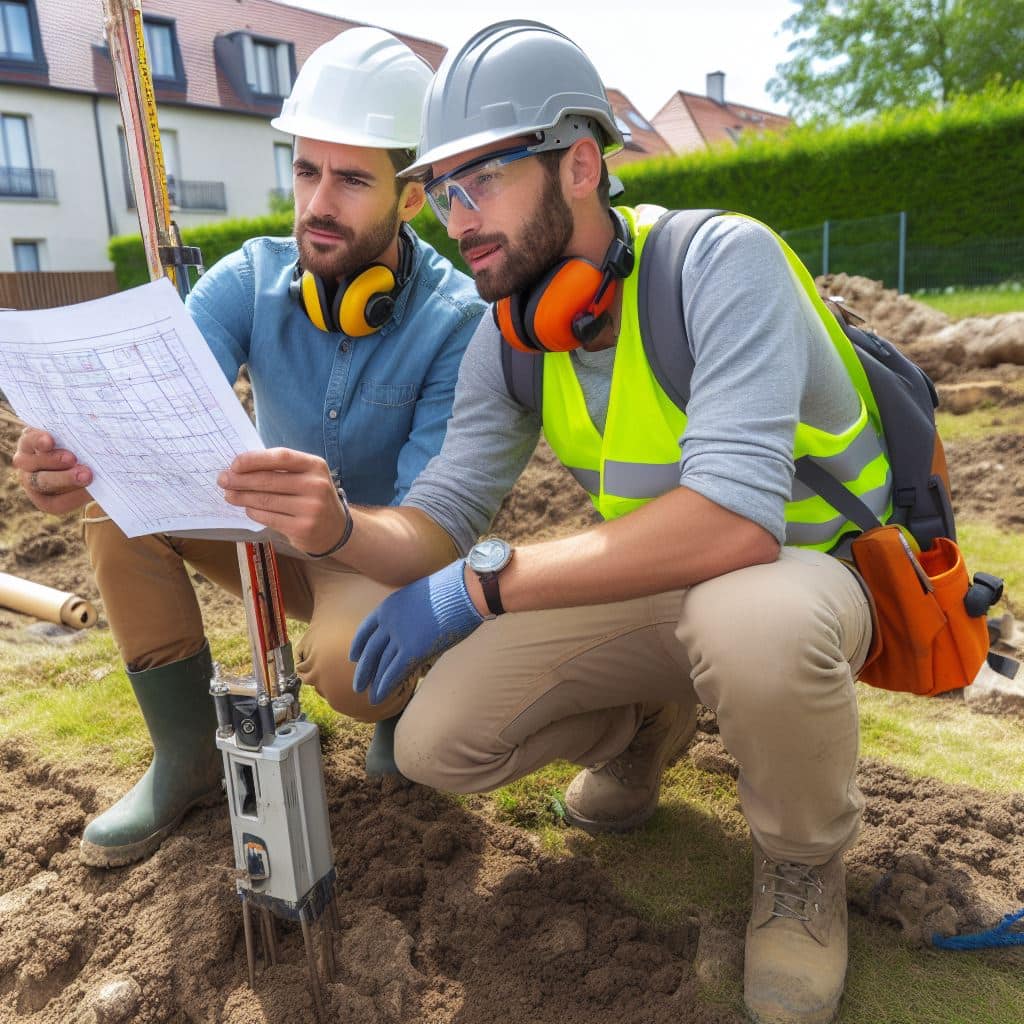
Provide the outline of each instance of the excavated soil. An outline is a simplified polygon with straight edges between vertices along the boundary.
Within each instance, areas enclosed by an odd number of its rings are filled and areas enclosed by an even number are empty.
[[[338,877],[339,981],[327,987],[328,1019],[370,1024],[379,1022],[617,1024],[621,1022],[733,1022],[735,1010],[696,1001],[701,954],[715,923],[685,915],[671,928],[654,928],[618,897],[579,842],[566,860],[545,855],[529,833],[492,820],[485,800],[456,801],[420,787],[367,781],[362,768],[362,740],[344,735],[325,743],[325,772]],[[241,914],[233,893],[230,830],[224,805],[192,812],[176,835],[147,863],[106,872],[85,868],[76,857],[84,822],[126,788],[126,780],[98,763],[60,770],[15,741],[0,748],[0,1022],[99,1024],[138,1022],[270,1024],[313,1019],[297,928],[282,929],[283,963],[260,974],[255,993],[247,988]],[[852,911],[890,924],[912,942],[988,926],[1024,902],[1024,795],[999,796],[911,777],[887,764],[864,762],[858,774],[867,800],[863,832],[847,856]],[[979,400],[1009,407],[1019,401],[1024,364],[1024,314],[955,323],[872,282],[838,275],[821,282],[824,294],[841,295],[881,333],[903,345],[944,387],[982,381]],[[0,569],[97,599],[75,519],[45,521],[30,508],[9,469],[0,478]],[[983,441],[947,446],[958,514],[1019,533],[1024,525],[1024,435],[997,426]],[[581,492],[543,444],[496,520],[494,531],[518,540],[542,539],[579,530],[595,520]],[[707,714],[688,756],[701,771],[735,778],[738,767],[721,745],[713,718]],[[0,651],[67,638],[14,612],[0,609]],[[196,583],[209,625],[242,627],[240,605],[197,577]],[[0,458],[8,466],[18,431],[0,407]],[[1007,606],[1024,617],[1024,597],[1011,593]]]

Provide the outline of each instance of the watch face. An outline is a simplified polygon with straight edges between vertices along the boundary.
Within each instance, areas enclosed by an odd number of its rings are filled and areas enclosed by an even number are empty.
[[[478,543],[470,550],[467,561],[471,569],[479,573],[500,571],[510,560],[512,552],[510,545],[505,541],[495,538],[491,538]]]

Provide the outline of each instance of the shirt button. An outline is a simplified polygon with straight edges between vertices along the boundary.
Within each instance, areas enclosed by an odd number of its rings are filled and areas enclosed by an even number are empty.
[[[341,348],[343,352],[348,352],[350,347],[350,342],[346,340],[341,343]]]
[[[338,409],[331,409],[328,414],[330,419],[334,420],[338,418]]]

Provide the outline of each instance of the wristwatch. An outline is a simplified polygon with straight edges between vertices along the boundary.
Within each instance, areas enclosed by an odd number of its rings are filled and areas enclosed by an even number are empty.
[[[488,608],[493,616],[503,614],[505,610],[501,601],[498,575],[509,563],[513,554],[513,549],[506,541],[496,538],[489,538],[479,542],[471,548],[466,559],[468,566],[478,575]]]

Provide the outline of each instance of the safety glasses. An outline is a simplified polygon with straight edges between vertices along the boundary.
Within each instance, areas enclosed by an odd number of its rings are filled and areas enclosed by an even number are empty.
[[[447,226],[450,220],[453,198],[457,197],[467,209],[479,211],[481,203],[485,203],[497,197],[510,181],[509,165],[528,157],[536,155],[536,150],[521,146],[513,149],[492,153],[427,182],[425,189],[428,201],[442,225]]]

